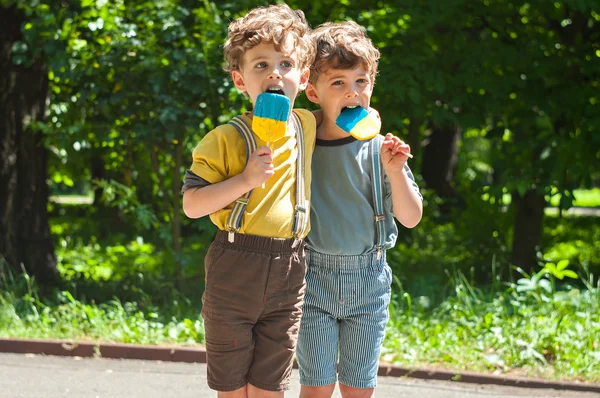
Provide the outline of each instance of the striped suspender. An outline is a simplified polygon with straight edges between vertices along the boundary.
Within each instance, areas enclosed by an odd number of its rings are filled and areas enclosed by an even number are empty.
[[[233,208],[227,220],[228,238],[229,242],[234,242],[234,233],[240,230],[242,218],[253,190],[251,190],[236,200]],[[236,115],[229,123],[235,126],[242,136],[246,145],[246,165],[251,154],[256,150],[257,146],[255,138],[250,128],[242,118]]]
[[[305,197],[305,179],[304,134],[302,125],[298,116],[292,112],[293,118],[295,125],[297,145],[296,192],[296,204],[294,212],[293,231],[292,229],[294,240],[293,247],[296,247],[307,227],[307,207]],[[235,233],[240,229],[243,215],[247,206],[252,190],[236,201],[227,221],[228,237],[229,242],[233,242]],[[246,164],[250,156],[257,148],[257,144],[253,133],[251,129],[241,117],[237,116],[232,119],[229,123],[235,126],[242,136],[246,145]]]
[[[302,124],[298,116],[292,112],[293,118],[295,125],[297,143],[296,176],[296,202],[294,214],[293,231],[292,229],[294,240],[293,247],[296,247],[307,226],[307,209],[305,193],[305,179],[304,134]]]
[[[372,181],[373,201],[375,209],[375,218],[376,242],[375,246],[378,260],[381,258],[385,244],[386,235],[385,230],[385,217],[383,207],[383,191],[382,183],[383,179],[380,158],[380,153],[376,138],[371,140],[369,148],[371,153],[372,167]]]

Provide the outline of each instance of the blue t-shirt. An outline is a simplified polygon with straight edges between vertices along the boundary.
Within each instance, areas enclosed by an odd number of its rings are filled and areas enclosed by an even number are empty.
[[[327,141],[317,139],[312,161],[311,206],[311,229],[307,238],[307,245],[310,250],[333,255],[355,255],[373,252],[376,243],[375,218],[372,185],[372,163],[369,151],[370,141],[359,141],[350,136],[343,139]],[[393,215],[390,183],[384,171],[383,193],[386,236],[385,243],[386,250],[394,246],[398,235],[398,229]],[[419,189],[409,168],[405,164],[405,170],[413,182],[414,188],[419,193]],[[374,138],[379,141],[376,148],[380,148],[384,137],[380,135]]]

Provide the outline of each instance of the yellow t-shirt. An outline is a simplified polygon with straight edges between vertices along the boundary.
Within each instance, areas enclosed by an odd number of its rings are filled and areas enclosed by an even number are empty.
[[[268,143],[273,153],[274,176],[266,180],[264,189],[259,186],[253,190],[241,222],[239,233],[278,238],[291,238],[296,197],[296,170],[297,144],[294,130],[289,128],[287,134],[277,142]],[[232,124],[225,124],[217,127],[206,135],[193,151],[193,162],[190,168],[192,172],[212,184],[218,183],[243,172],[246,160],[246,144],[241,134]],[[307,203],[306,216],[308,224],[310,216],[311,161],[316,139],[316,124],[314,116],[310,111],[302,109],[293,110],[300,118],[304,132],[305,182],[305,195]],[[211,220],[220,230],[227,230],[227,220],[233,207],[233,203],[222,209],[209,215]],[[267,144],[255,135],[257,146],[263,146]],[[251,126],[251,119],[243,114],[244,120]],[[311,230],[309,223],[302,238]]]

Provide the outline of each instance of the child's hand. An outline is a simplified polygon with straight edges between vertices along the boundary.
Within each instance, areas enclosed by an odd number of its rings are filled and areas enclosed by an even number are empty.
[[[409,157],[413,157],[410,154],[410,146],[389,132],[385,137],[381,149],[381,157],[383,166],[386,173],[402,171],[406,162]]]
[[[257,148],[255,152],[252,153],[242,174],[249,185],[250,185],[252,189],[262,185],[268,178],[274,175],[274,167],[272,161],[272,152],[267,146],[262,146]]]

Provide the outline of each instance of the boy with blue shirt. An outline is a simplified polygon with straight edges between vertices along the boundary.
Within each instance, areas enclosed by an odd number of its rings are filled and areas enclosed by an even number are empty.
[[[317,130],[317,140],[312,162],[313,174],[311,189],[311,230],[307,238],[307,285],[296,355],[300,370],[301,398],[331,397],[338,379],[343,397],[373,397],[376,382],[380,351],[389,315],[388,309],[391,293],[391,270],[386,262],[385,250],[394,246],[398,232],[394,217],[405,227],[412,228],[418,224],[422,215],[422,197],[406,162],[411,148],[392,134],[380,135],[368,141],[358,141],[336,125],[336,119],[344,108],[358,106],[369,109],[380,54],[358,24],[352,22],[323,24],[311,34],[316,50],[316,58],[311,68],[310,81],[306,90],[307,98],[321,107],[323,119]]]

